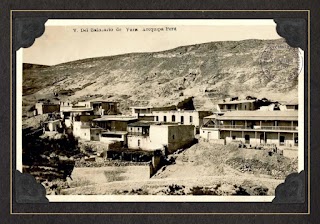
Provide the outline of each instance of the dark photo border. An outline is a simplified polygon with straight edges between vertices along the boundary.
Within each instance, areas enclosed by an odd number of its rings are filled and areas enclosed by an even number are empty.
[[[23,222],[27,220],[38,220],[34,223],[41,223],[45,220],[49,221],[54,219],[57,223],[63,219],[71,221],[80,220],[85,221],[89,219],[99,221],[122,221],[131,223],[142,220],[141,216],[153,223],[169,223],[173,220],[183,217],[186,222],[206,222],[214,219],[234,223],[246,222],[265,219],[265,221],[288,220],[293,223],[298,223],[310,221],[310,215],[319,204],[315,199],[318,194],[312,186],[317,186],[317,175],[316,170],[320,166],[316,163],[319,152],[315,151],[320,142],[312,130],[317,127],[318,122],[315,114],[318,107],[317,103],[312,96],[317,94],[318,89],[317,84],[318,76],[314,75],[320,67],[310,61],[316,50],[316,45],[311,41],[314,35],[311,31],[314,26],[320,24],[313,22],[311,4],[307,5],[301,9],[282,10],[278,9],[260,10],[191,10],[130,10],[102,11],[98,9],[94,11],[80,10],[85,6],[79,6],[79,10],[58,10],[50,11],[45,3],[41,5],[42,9],[35,10],[23,3],[15,7],[6,3],[5,16],[1,15],[5,22],[4,27],[4,34],[1,38],[3,72],[0,83],[3,88],[3,101],[7,108],[2,108],[4,125],[0,130],[2,135],[8,141],[2,145],[1,158],[1,176],[5,183],[1,186],[4,202],[1,208],[5,215],[7,221]],[[305,134],[305,152],[306,199],[304,203],[242,203],[229,203],[225,202],[221,203],[179,203],[175,202],[161,203],[148,202],[130,203],[121,202],[117,203],[70,203],[17,203],[14,194],[15,160],[15,72],[15,55],[14,50],[10,53],[10,47],[12,43],[12,49],[16,49],[15,31],[10,29],[16,18],[27,18],[60,19],[64,18],[79,19],[97,18],[114,19],[173,19],[248,18],[270,18],[274,19],[281,18],[302,18],[306,20],[308,25],[307,46],[305,50],[305,95],[305,123],[306,127]],[[99,4],[95,3],[91,6],[98,8]],[[12,160],[8,161],[9,151]],[[41,221],[40,216],[45,218]]]

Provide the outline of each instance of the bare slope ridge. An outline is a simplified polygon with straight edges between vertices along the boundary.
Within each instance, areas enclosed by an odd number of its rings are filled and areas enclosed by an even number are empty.
[[[121,100],[124,109],[133,104],[158,106],[174,104],[187,97],[193,96],[197,109],[205,109],[212,108],[215,103],[222,98],[235,95],[239,96],[252,95],[283,100],[297,95],[297,84],[298,52],[287,45],[283,39],[276,40],[253,40],[214,42],[180,47],[162,52],[144,53],[136,53],[79,60],[47,67],[43,66],[29,66],[23,72],[23,92],[25,106],[39,99],[54,99],[54,92],[60,94],[56,100],[63,100],[67,99],[76,101],[93,97],[98,97],[102,99]],[[67,89],[70,95],[65,94]]]

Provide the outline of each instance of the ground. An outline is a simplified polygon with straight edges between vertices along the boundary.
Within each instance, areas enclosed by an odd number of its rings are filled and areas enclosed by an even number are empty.
[[[275,155],[269,156],[265,150],[242,149],[229,145],[225,146],[221,145],[216,145],[206,142],[200,142],[187,149],[169,156],[174,163],[163,167],[150,179],[143,175],[138,175],[133,173],[143,171],[144,168],[118,167],[75,168],[69,181],[69,188],[62,190],[61,194],[140,194],[163,195],[197,195],[201,194],[214,195],[274,195],[274,191],[277,186],[284,181],[285,176],[297,170],[297,150],[285,150],[290,157]]]

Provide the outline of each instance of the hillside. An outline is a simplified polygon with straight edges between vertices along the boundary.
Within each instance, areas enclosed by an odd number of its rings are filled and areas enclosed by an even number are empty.
[[[144,53],[135,53],[113,56],[86,59],[50,66],[24,66],[23,75],[23,104],[26,109],[40,99],[50,99],[54,101],[65,100],[77,101],[95,98],[121,101],[123,111],[133,105],[142,105],[163,106],[177,103],[193,95],[196,109],[212,109],[217,101],[229,96],[242,96],[253,95],[257,97],[265,97],[275,100],[286,100],[297,97],[297,83],[298,53],[286,44],[282,38],[277,40],[253,40],[214,42],[180,47],[162,52]],[[280,50],[270,50],[275,46],[281,46]],[[57,98],[53,93],[58,93]]]

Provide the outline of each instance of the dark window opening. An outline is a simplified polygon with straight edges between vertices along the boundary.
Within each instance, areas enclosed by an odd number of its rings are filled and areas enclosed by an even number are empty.
[[[184,124],[184,116],[181,116],[181,124]]]
[[[164,121],[165,123],[167,121],[167,117],[165,115],[163,119]]]
[[[232,136],[232,139],[235,140],[236,138],[236,136]]]
[[[176,136],[172,135],[172,139],[174,139],[174,137]]]
[[[190,123],[194,122],[193,121],[193,117],[191,115],[190,117]]]
[[[175,122],[175,115],[172,115],[172,122]]]
[[[284,145],[285,140],[285,136],[280,136],[280,145]]]
[[[140,140],[138,140],[138,148],[140,145]]]

